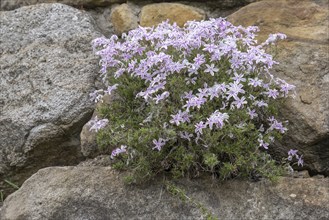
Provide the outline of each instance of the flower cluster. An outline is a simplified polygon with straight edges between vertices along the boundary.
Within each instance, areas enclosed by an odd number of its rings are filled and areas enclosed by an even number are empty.
[[[110,120],[109,125],[121,135],[116,144],[122,143],[122,136],[126,135],[127,140],[131,140],[123,150],[114,150],[113,157],[122,152],[127,152],[130,148],[139,153],[140,157],[154,155],[147,152],[151,149],[163,156],[158,158],[162,164],[172,163],[168,161],[178,145],[184,146],[184,156],[189,155],[195,158],[202,157],[199,146],[208,146],[204,153],[211,151],[223,163],[216,163],[219,169],[226,169],[229,163],[241,162],[238,158],[246,153],[239,154],[226,147],[230,145],[243,151],[258,152],[262,155],[262,149],[267,149],[276,138],[287,131],[284,123],[275,118],[272,108],[277,99],[284,98],[291,94],[294,90],[294,86],[272,75],[270,71],[276,63],[270,54],[266,53],[266,48],[274,44],[277,39],[285,39],[285,34],[272,34],[263,44],[257,44],[255,37],[258,31],[258,27],[252,26],[245,28],[240,26],[236,27],[224,19],[220,18],[202,22],[190,21],[182,29],[175,24],[171,25],[167,20],[156,27],[140,27],[123,35],[121,39],[114,35],[109,38],[98,38],[93,41],[93,45],[96,55],[100,56],[101,71],[100,75],[104,83],[109,86],[107,90],[97,90],[91,94],[91,98],[97,102],[101,100],[103,94],[117,92],[119,97],[118,104],[104,115]],[[97,131],[102,128],[108,121],[99,121],[95,120],[93,129]],[[119,129],[118,122],[122,117],[128,126],[124,127],[125,133]],[[148,129],[154,132],[139,136],[144,130]],[[125,116],[109,116],[117,111]],[[234,165],[231,174],[241,169]],[[268,120],[261,120],[265,115],[269,116]],[[249,161],[243,155],[243,160]],[[131,118],[136,116],[136,120]]]

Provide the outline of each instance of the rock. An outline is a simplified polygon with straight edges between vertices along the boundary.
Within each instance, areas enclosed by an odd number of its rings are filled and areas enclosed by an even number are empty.
[[[164,188],[160,180],[141,186],[125,186],[123,182],[122,173],[115,172],[109,167],[51,167],[39,171],[24,183],[21,188],[6,199],[0,213],[1,220],[22,219],[27,220],[31,219],[35,220],[44,219],[52,220],[73,219],[185,219],[202,219],[199,211],[190,204],[184,204],[178,199],[169,194]],[[282,178],[275,184],[264,181],[256,182],[250,182],[235,180],[224,183],[219,183],[211,180],[211,176],[193,180],[180,180],[175,184],[185,190],[188,196],[201,203],[221,219],[298,219],[323,220],[329,218],[329,179],[299,178]]]
[[[111,22],[110,21],[111,8],[109,7],[99,7],[92,10],[87,10],[86,12],[90,14],[92,16],[101,32],[104,36],[108,37],[114,34],[113,26]]]
[[[169,19],[170,22],[175,22],[181,27],[188,21],[193,20],[197,20],[197,21],[205,19],[205,13],[203,10],[190,6],[177,3],[159,3],[155,4],[150,4],[143,7],[141,11],[140,20],[140,26],[146,26],[150,27],[158,24]]]
[[[308,171],[306,170],[302,171],[299,172],[295,173],[294,172],[294,177],[297,178],[309,178],[310,176]]]
[[[91,8],[103,6],[108,6],[117,3],[123,3],[127,1],[123,0],[27,0],[29,1],[23,0],[1,0],[0,10],[12,10],[23,6],[32,5],[43,3],[60,3],[69,5],[77,7],[86,7]]]
[[[287,40],[279,43],[277,50],[277,55],[275,59],[281,63],[275,69],[276,74],[290,83],[296,85],[297,89],[297,97],[287,101],[281,110],[282,118],[289,119],[289,131],[282,141],[277,142],[274,151],[282,156],[287,156],[286,152],[291,148],[297,149],[304,155],[305,167],[313,174],[319,173],[329,176],[329,60],[329,49],[328,20],[329,8],[328,1],[324,0],[315,1],[307,0],[264,0],[244,7],[227,18],[234,24],[246,26],[253,25],[259,26],[261,31],[259,39],[264,40],[269,33],[283,32],[288,36]]]
[[[80,134],[81,146],[81,151],[83,155],[84,156],[90,158],[97,156],[98,153],[99,155],[99,150],[97,142],[97,133],[92,131],[90,131],[91,125],[89,125],[88,123],[84,125]],[[92,118],[96,117],[95,116],[95,112],[93,116]]]
[[[1,181],[7,179],[19,185],[34,172],[45,166],[75,164],[81,161],[82,157],[80,146],[79,134],[83,126],[90,118],[94,109],[94,104],[89,99],[89,93],[94,90],[95,78],[99,70],[97,57],[92,54],[91,39],[102,36],[95,27],[93,19],[87,14],[71,7],[60,4],[40,4],[40,5],[24,7],[13,11],[1,12],[0,27],[0,64],[1,68],[0,83],[0,189],[7,189],[11,187]]]
[[[116,7],[112,10],[110,18],[114,28],[115,32],[117,35],[121,35],[121,34],[129,31],[138,27],[138,18],[134,11],[132,7],[127,4],[120,4],[122,5]]]
[[[93,158],[99,155],[106,154],[111,154],[111,153],[113,149],[107,148],[105,149],[98,146],[97,141],[97,133],[94,131],[90,131],[91,126],[88,123],[84,125],[80,134],[81,147],[81,151],[83,155],[87,158]],[[103,97],[102,102],[98,102],[96,105],[96,112],[95,110],[91,118],[99,117],[97,118],[102,118],[102,117],[97,111],[98,108],[100,108],[105,105],[110,105],[113,98],[113,96],[110,96],[106,94]],[[101,88],[105,90],[106,88],[103,83],[97,80],[95,84],[97,88]]]

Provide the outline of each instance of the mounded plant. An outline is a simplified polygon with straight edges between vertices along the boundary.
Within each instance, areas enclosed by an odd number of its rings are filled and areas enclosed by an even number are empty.
[[[273,34],[264,42],[258,45],[255,38],[259,28],[253,26],[248,27],[234,26],[223,18],[198,22],[190,21],[183,28],[164,22],[153,28],[140,27],[119,38],[113,34],[110,39],[100,38],[93,40],[94,51],[100,58],[101,71],[100,76],[104,84],[109,87],[105,90],[97,90],[91,94],[92,99],[99,103],[105,94],[111,95],[112,103],[102,105],[97,110],[102,119],[95,118],[90,122],[92,130],[98,132],[97,142],[101,147],[113,149],[111,157],[114,161],[114,167],[131,171],[130,181],[143,181],[163,172],[168,172],[177,177],[188,175],[194,176],[202,172],[208,172],[222,179],[258,175],[269,178],[274,178],[282,172],[284,166],[271,158],[267,151],[275,140],[280,138],[287,131],[286,122],[282,122],[277,119],[277,109],[281,102],[293,92],[294,86],[272,75],[270,71],[274,65],[278,64],[267,51],[271,51],[276,40],[285,38],[284,34]],[[298,165],[302,165],[303,160],[296,150],[290,150],[287,160],[292,161],[294,156],[298,161]]]

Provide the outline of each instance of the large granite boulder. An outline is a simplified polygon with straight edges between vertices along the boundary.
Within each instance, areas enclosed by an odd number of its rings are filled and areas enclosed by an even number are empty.
[[[115,172],[109,167],[53,167],[40,170],[24,183],[21,188],[6,199],[0,213],[0,220],[15,220],[19,219],[30,220],[39,220],[44,219],[51,220],[92,219],[96,220],[115,219],[204,219],[199,210],[190,204],[184,204],[178,199],[167,192],[160,180],[141,186],[125,186],[121,173]],[[201,203],[218,217],[223,220],[242,219],[293,219],[324,220],[329,218],[329,178],[320,179],[312,178],[282,178],[275,184],[264,181],[254,182],[240,181],[236,180],[221,184],[211,180],[211,176],[194,180],[181,180],[175,184],[185,190],[187,196],[197,202]]]
[[[6,179],[19,184],[40,168],[53,165],[68,165],[78,163],[81,159],[79,134],[83,125],[90,119],[95,105],[89,99],[89,93],[94,90],[95,77],[99,71],[98,60],[93,54],[91,46],[92,39],[102,36],[95,27],[93,19],[89,15],[69,6],[58,4],[38,4],[40,5],[24,7],[13,11],[0,12],[0,65],[1,69],[0,80],[0,189],[11,188],[2,181]]]
[[[281,141],[276,143],[276,147],[275,151],[281,155],[286,155],[287,150],[291,148],[296,148],[304,155],[305,167],[313,173],[321,173],[329,176],[329,34],[329,5],[327,0],[320,0],[316,1],[308,0],[264,0],[244,7],[227,18],[236,25],[241,25],[245,26],[254,25],[259,26],[261,31],[258,39],[263,40],[269,33],[284,32],[289,38],[285,41],[280,43],[276,50],[277,54],[275,59],[280,62],[275,71],[275,73],[297,87],[297,95],[295,99],[288,100],[281,110],[282,117],[288,119],[290,122],[288,135]]]

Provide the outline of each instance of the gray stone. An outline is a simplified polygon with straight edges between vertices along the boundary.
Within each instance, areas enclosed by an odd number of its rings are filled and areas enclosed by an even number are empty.
[[[33,5],[43,3],[60,3],[69,5],[82,8],[85,7],[91,8],[103,6],[108,6],[117,3],[123,3],[127,1],[123,0],[1,0],[0,9],[3,10],[11,10],[24,6]]]
[[[97,220],[118,219],[205,219],[199,211],[190,204],[184,204],[177,198],[168,193],[161,182],[162,177],[142,186],[125,186],[122,177],[123,173],[119,173],[108,167],[53,167],[40,170],[23,184],[21,188],[6,199],[0,211],[0,220],[15,220],[19,219],[30,220],[39,220],[92,219]],[[219,183],[213,180],[209,176],[197,179],[176,181],[176,185],[182,188],[186,191],[187,196],[202,204],[222,220],[241,219],[247,220],[256,219],[291,219],[324,220],[329,218],[329,179],[301,178],[282,178],[276,183],[270,183],[265,181],[253,182],[234,180],[224,183]]]
[[[279,43],[276,49],[276,55],[275,59],[281,63],[274,69],[276,74],[290,83],[295,85],[297,89],[297,95],[295,99],[288,100],[280,110],[282,118],[289,120],[289,131],[285,137],[274,146],[272,151],[280,157],[287,155],[287,151],[291,148],[298,149],[304,156],[305,165],[303,169],[308,169],[312,174],[321,173],[329,176],[329,59],[329,46],[328,24],[329,6],[327,0],[311,1],[313,0],[263,0],[263,1],[247,5],[227,18],[236,25],[241,25],[245,26],[256,25],[260,27],[259,40],[263,40],[267,37],[269,33],[275,33],[279,32],[284,33],[288,36],[287,40]]]
[[[13,11],[1,12],[0,27],[0,65],[1,69],[0,80],[0,188],[9,190],[10,186],[1,181],[7,179],[19,185],[33,173],[42,167],[54,165],[66,165],[78,163],[81,159],[79,134],[83,125],[90,119],[95,105],[89,99],[89,93],[94,90],[95,78],[99,70],[97,58],[92,53],[91,40],[101,35],[95,27],[93,19],[87,14],[69,6],[58,4],[42,4],[35,6],[23,7]]]

